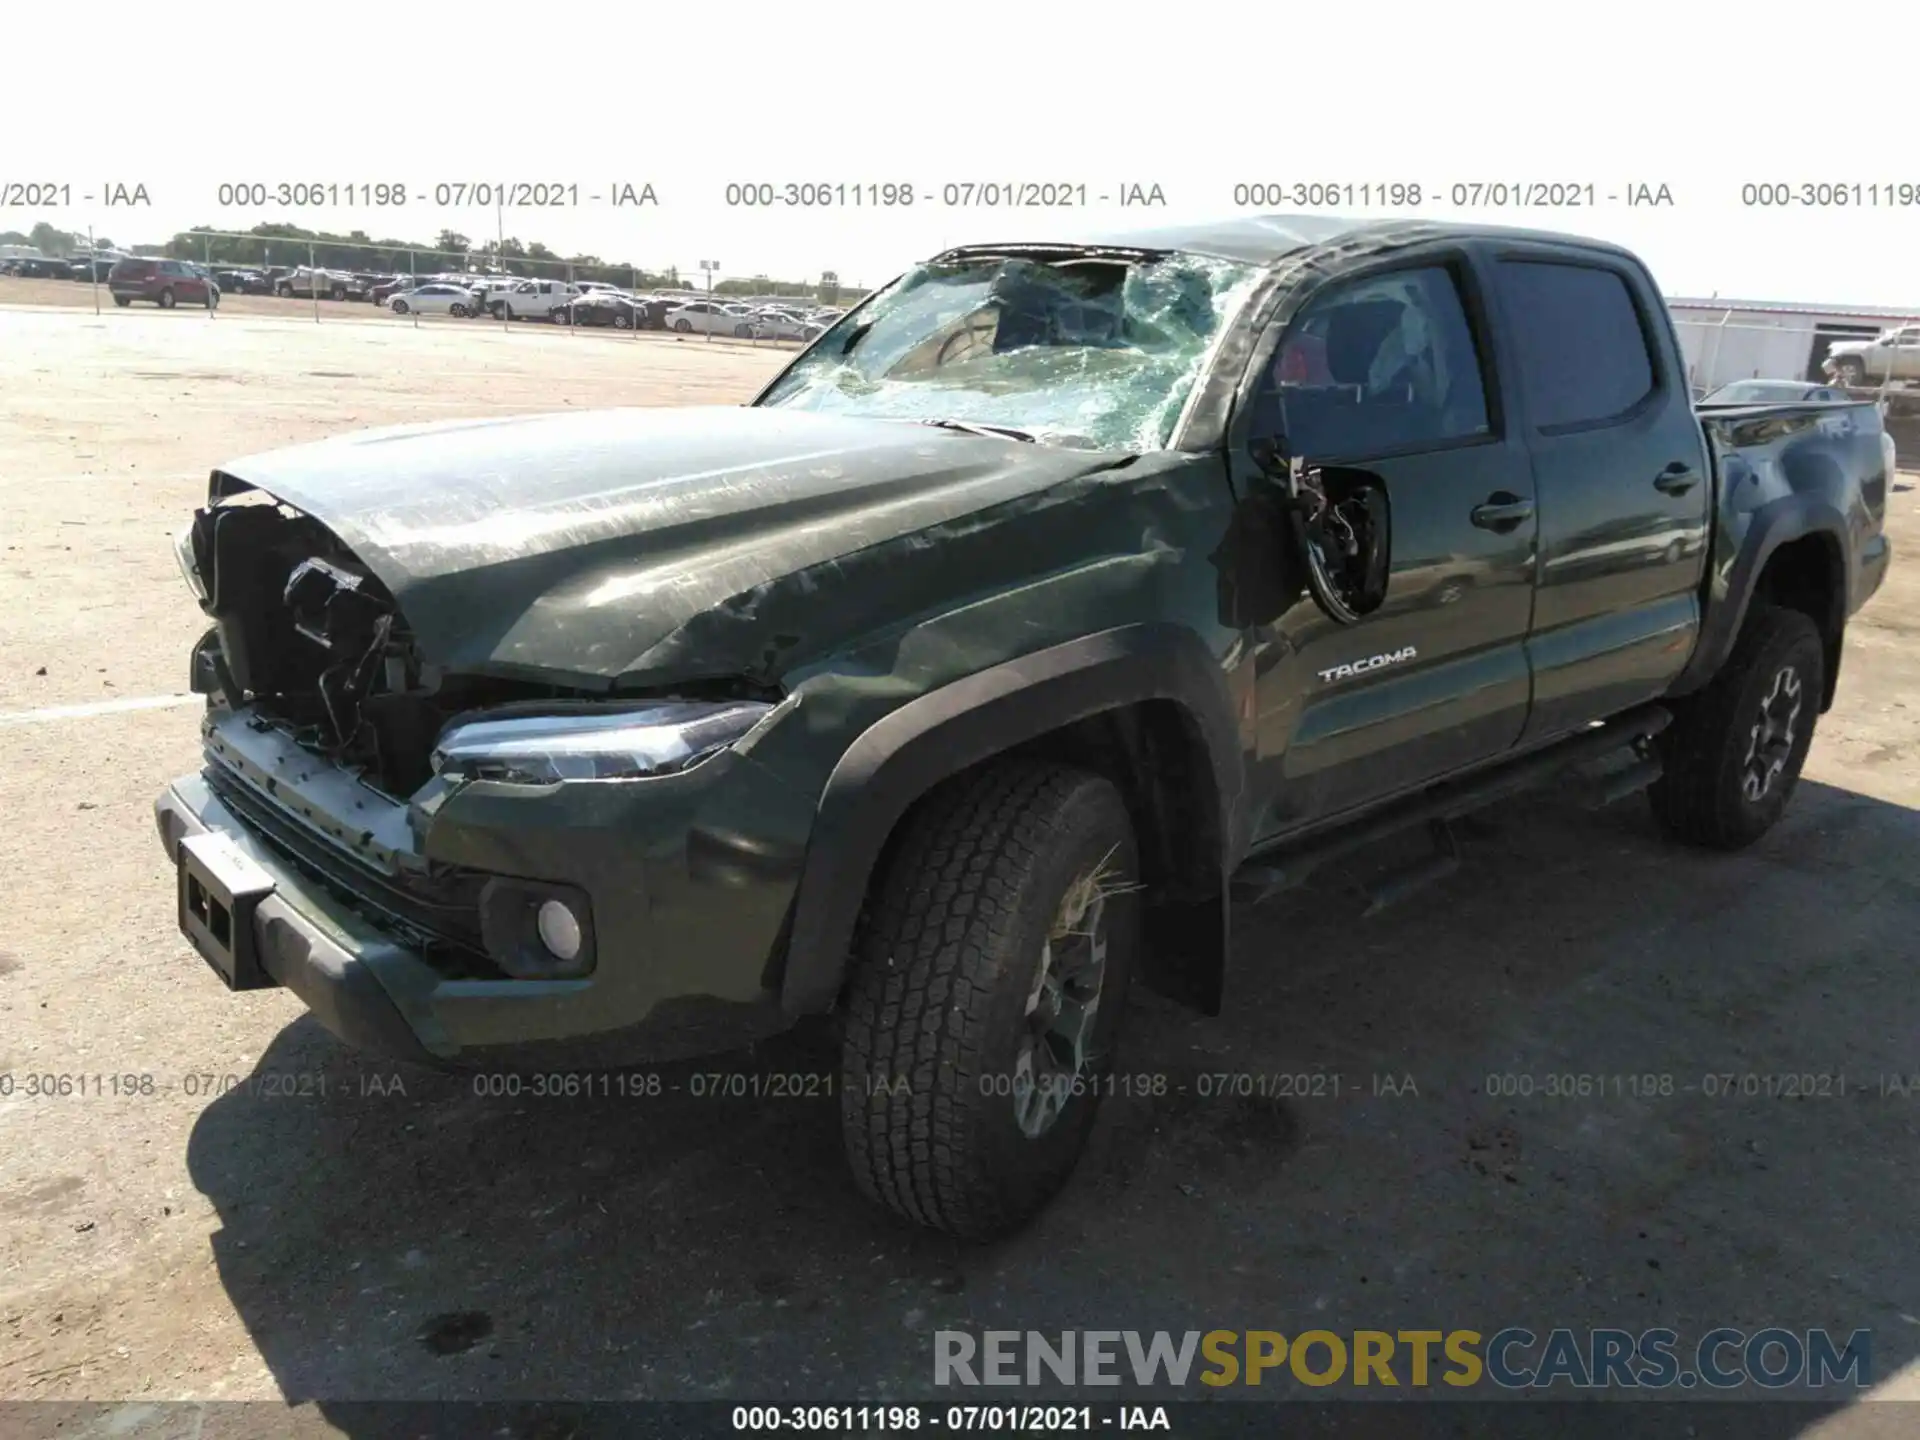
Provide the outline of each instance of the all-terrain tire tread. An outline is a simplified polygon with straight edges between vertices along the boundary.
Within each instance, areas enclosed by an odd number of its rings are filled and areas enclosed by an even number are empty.
[[[1749,681],[1755,671],[1770,667],[1792,649],[1811,639],[1818,654],[1819,632],[1810,618],[1798,611],[1772,606],[1755,606],[1719,672],[1707,686],[1678,705],[1673,722],[1658,740],[1664,774],[1648,793],[1657,820],[1668,834],[1687,843],[1715,849],[1739,849],[1757,837],[1737,808],[1739,800],[1726,783],[1726,747],[1732,742]],[[1808,703],[1816,708],[1823,674],[1808,677]],[[1788,776],[1789,791],[1796,777]]]
[[[918,1223],[964,1237],[989,1233],[1004,1223],[1002,1200],[986,1176],[967,1164],[969,1111],[962,1102],[982,1083],[986,1011],[1009,955],[1016,893],[1051,843],[1055,823],[1079,788],[1108,782],[1069,767],[1039,762],[1006,762],[933,797],[909,823],[880,881],[854,957],[859,970],[848,999],[841,1103],[849,1160],[863,1192]]]

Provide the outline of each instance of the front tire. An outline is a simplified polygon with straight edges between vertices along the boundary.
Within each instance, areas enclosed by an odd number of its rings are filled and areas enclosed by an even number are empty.
[[[1656,739],[1664,774],[1648,791],[1655,816],[1668,835],[1689,844],[1732,852],[1752,844],[1778,821],[1791,797],[1809,749],[1824,693],[1826,652],[1814,621],[1800,612],[1767,606],[1754,609],[1718,675],[1702,690],[1678,703],[1673,724]]]
[[[687,320],[683,318],[676,321],[674,327],[677,332],[682,333],[691,333],[693,328],[691,323]]]
[[[174,308],[177,299],[171,287],[162,289],[157,298],[157,305],[164,310]]]
[[[1836,375],[1841,385],[1852,388],[1863,387],[1866,383],[1866,371],[1863,361],[1849,357],[1836,362]]]
[[[857,947],[842,1059],[842,1126],[848,1160],[864,1193],[914,1222],[970,1241],[1003,1235],[1036,1214],[1066,1182],[1084,1147],[1113,1058],[1139,935],[1137,842],[1116,787],[1098,775],[1055,763],[1005,762],[942,787],[909,820],[878,881]]]
[[[464,318],[468,315],[467,307],[461,303],[455,302],[449,306],[448,314],[455,318]]]
[[[391,302],[390,308],[395,315],[406,315],[409,311],[409,307],[406,301],[397,299]]]

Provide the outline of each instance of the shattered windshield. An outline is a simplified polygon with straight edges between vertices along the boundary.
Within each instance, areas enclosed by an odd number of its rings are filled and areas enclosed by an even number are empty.
[[[1007,427],[1044,442],[1083,447],[1141,449],[1164,448],[1215,338],[1251,292],[1259,273],[1253,267],[1186,255],[1132,261],[1084,256],[1049,262],[1013,257],[966,258],[916,267],[863,308],[843,318],[771,388],[761,404],[843,414]]]

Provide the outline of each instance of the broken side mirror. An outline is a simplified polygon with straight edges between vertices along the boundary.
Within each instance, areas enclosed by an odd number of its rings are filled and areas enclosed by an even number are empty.
[[[1259,471],[1274,483],[1286,520],[1287,554],[1274,558],[1289,572],[1297,565],[1317,606],[1338,624],[1352,625],[1378,609],[1386,598],[1391,567],[1391,515],[1386,485],[1380,476],[1369,470],[1343,466],[1321,466],[1304,457],[1289,454],[1284,436],[1268,435],[1250,441],[1249,454]]]
[[[1353,625],[1381,607],[1387,595],[1391,566],[1391,511],[1385,480],[1370,470],[1340,466],[1321,467],[1296,457],[1289,465],[1288,487],[1295,534],[1306,561],[1308,589],[1321,609],[1338,624]]]

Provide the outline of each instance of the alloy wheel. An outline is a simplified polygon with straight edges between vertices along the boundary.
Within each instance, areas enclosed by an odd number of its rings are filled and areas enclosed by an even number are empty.
[[[1091,1050],[1105,975],[1109,940],[1107,921],[1108,891],[1101,887],[1103,867],[1096,867],[1067,887],[1043,945],[1025,1008],[1027,1030],[1014,1065],[1012,1092],[1016,1120],[1022,1133],[1033,1139],[1046,1134],[1058,1120],[1082,1077],[1090,1073],[1097,1058]]]
[[[1802,687],[1798,672],[1793,666],[1786,666],[1777,671],[1750,732],[1750,740],[1741,771],[1742,792],[1749,802],[1757,802],[1767,795],[1784,771],[1792,755],[1797,735],[1796,725],[1803,706]]]

